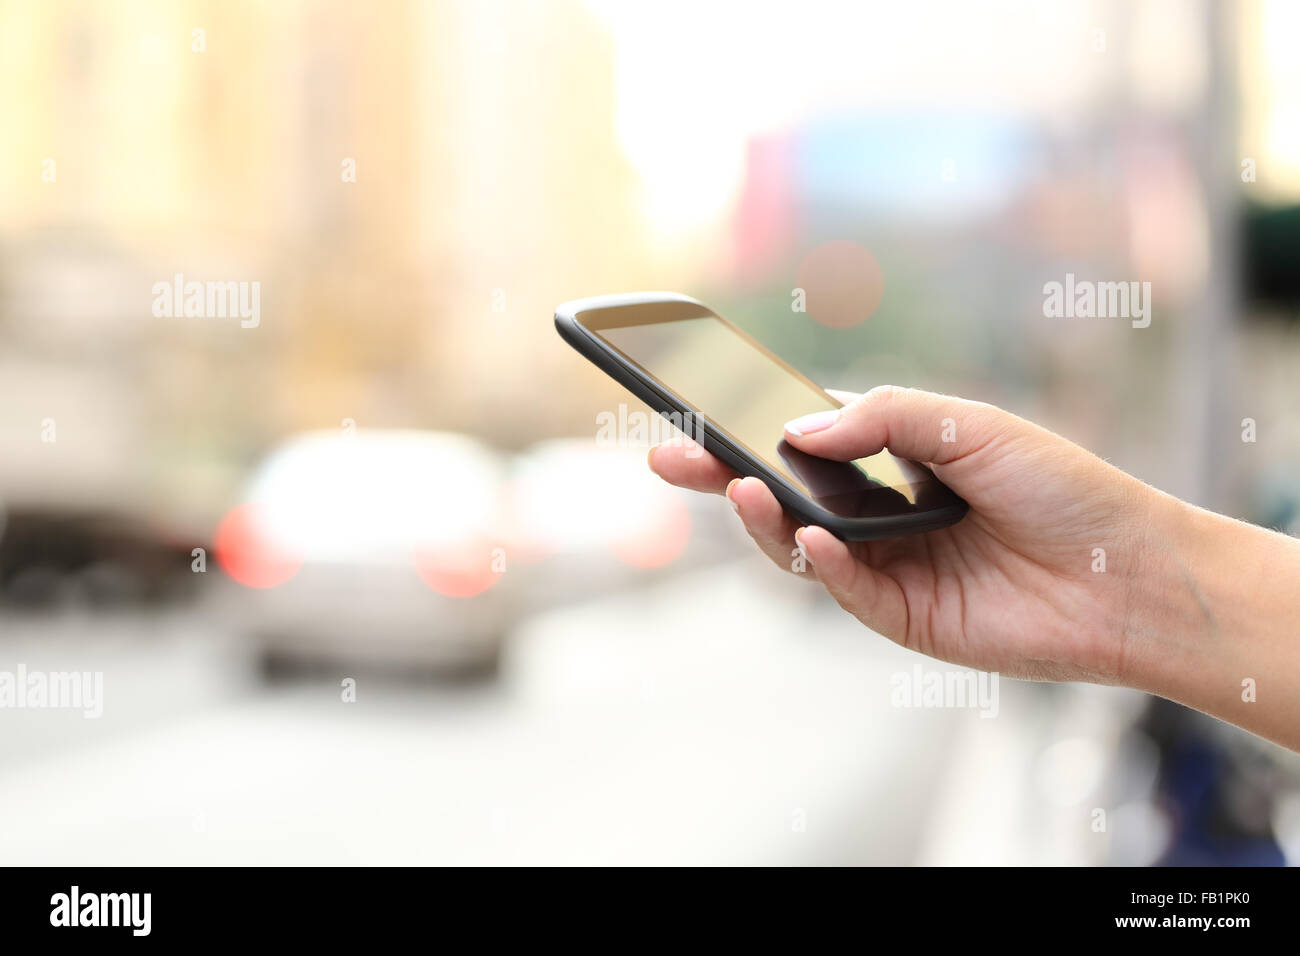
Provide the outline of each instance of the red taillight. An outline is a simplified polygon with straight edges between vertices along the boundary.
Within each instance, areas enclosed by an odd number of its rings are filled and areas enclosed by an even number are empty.
[[[506,570],[504,549],[481,543],[458,546],[444,546],[433,548],[416,548],[413,555],[416,571],[426,586],[444,596],[456,598],[469,598],[489,590]]]
[[[610,543],[615,555],[627,564],[641,568],[654,568],[666,566],[681,556],[688,544],[692,528],[690,515],[680,496],[672,495],[662,500],[662,506],[647,514],[648,519],[639,527],[625,531]]]
[[[275,587],[293,578],[301,568],[302,561],[271,542],[265,530],[266,526],[260,507],[254,504],[246,504],[237,507],[228,513],[219,524],[214,537],[214,548],[218,563],[231,578],[248,587],[263,589]]]

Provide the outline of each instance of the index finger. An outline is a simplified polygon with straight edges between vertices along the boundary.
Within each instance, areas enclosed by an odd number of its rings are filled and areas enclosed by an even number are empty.
[[[695,491],[718,494],[723,494],[729,482],[738,476],[732,469],[725,465],[701,446],[688,438],[680,441],[655,446],[650,449],[648,461],[650,469],[669,483]]]
[[[647,460],[651,470],[669,483],[695,491],[718,494],[724,494],[727,486],[738,474],[688,437],[683,436],[680,440],[655,446],[650,449]],[[860,397],[859,393],[827,388],[828,393],[847,405]]]

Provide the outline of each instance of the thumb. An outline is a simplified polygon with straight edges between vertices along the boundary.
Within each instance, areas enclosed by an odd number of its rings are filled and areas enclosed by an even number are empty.
[[[999,436],[1014,429],[1021,420],[1007,412],[990,405],[914,389],[880,385],[840,409],[815,413],[785,424],[785,437],[792,445],[812,455],[835,460],[851,460],[872,455],[886,448],[899,457],[936,464],[948,464],[981,449]]]

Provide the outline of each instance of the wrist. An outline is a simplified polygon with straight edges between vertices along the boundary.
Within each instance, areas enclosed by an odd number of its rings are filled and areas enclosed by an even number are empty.
[[[1186,703],[1198,676],[1214,664],[1207,658],[1213,651],[1213,614],[1204,601],[1200,580],[1213,574],[1199,545],[1203,537],[1199,509],[1144,485],[1144,499],[1130,518],[1140,531],[1135,535],[1134,558],[1128,566],[1127,604],[1123,634],[1123,684]]]
[[[1300,746],[1300,582],[1300,541],[1207,511],[1157,492],[1147,533],[1147,554],[1133,598],[1140,647],[1129,682],[1133,686],[1172,699],[1293,747]]]

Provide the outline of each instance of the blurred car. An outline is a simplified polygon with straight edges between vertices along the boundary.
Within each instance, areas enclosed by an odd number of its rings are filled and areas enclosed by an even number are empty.
[[[258,643],[268,673],[337,666],[463,675],[493,671],[511,612],[500,585],[505,567],[500,520],[503,465],[498,455],[476,440],[462,435],[408,430],[362,430],[351,434],[332,431],[301,434],[275,449],[254,472],[240,503],[224,517],[214,536],[215,557],[228,578],[238,585],[241,620]]]
[[[599,444],[592,439],[552,439],[534,445],[515,459],[509,484],[512,554],[516,565],[524,568],[518,588],[530,608],[538,609],[580,599],[606,595],[619,588],[644,587],[649,581],[706,564],[736,558],[743,531],[725,504],[713,496],[693,494],[665,483],[647,468],[645,447]]]
[[[80,508],[47,502],[11,504],[7,510],[0,505],[0,604],[37,610],[75,604],[98,608],[120,607],[185,599],[194,594],[194,576],[190,571],[190,544],[154,520],[106,509]]]

